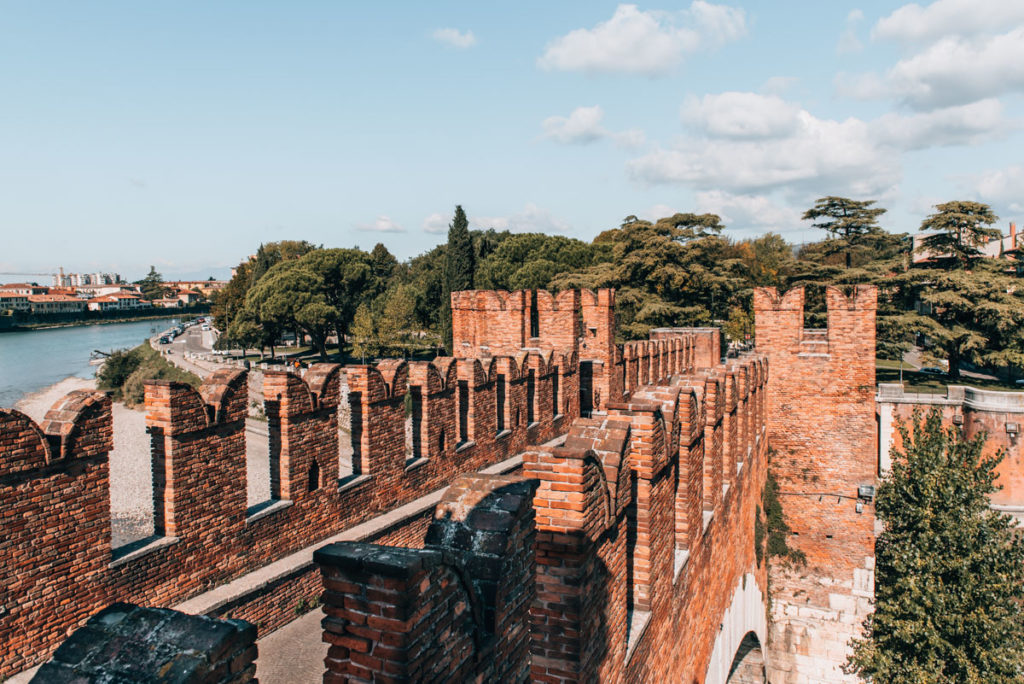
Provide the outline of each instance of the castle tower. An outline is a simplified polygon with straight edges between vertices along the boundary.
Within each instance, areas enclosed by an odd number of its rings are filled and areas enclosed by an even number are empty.
[[[767,387],[767,429],[772,455],[770,468],[779,484],[780,498],[790,530],[789,546],[806,554],[806,566],[788,570],[777,563],[773,571],[773,649],[773,682],[827,682],[852,681],[841,672],[849,639],[859,633],[861,620],[870,610],[869,599],[873,594],[875,520],[873,500],[862,487],[876,485],[877,426],[875,416],[875,327],[877,288],[859,285],[850,298],[837,288],[827,287],[828,327],[823,330],[804,329],[804,290],[798,287],[781,296],[772,288],[755,288],[754,296],[757,351],[767,356],[771,370]]]

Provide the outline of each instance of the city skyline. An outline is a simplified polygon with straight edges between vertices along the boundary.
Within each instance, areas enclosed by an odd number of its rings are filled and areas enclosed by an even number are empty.
[[[630,214],[652,219],[678,211],[719,212],[731,237],[742,238],[773,230],[795,243],[817,237],[799,215],[818,197],[829,193],[876,200],[890,211],[880,223],[891,231],[915,231],[936,202],[970,198],[992,204],[1002,229],[1021,216],[1024,170],[1017,160],[1024,65],[1024,5],[943,0],[921,6],[901,3],[788,4],[783,12],[764,2],[717,4],[699,1],[679,4],[521,3],[509,9],[453,3],[360,7],[314,1],[287,6],[270,3],[181,4],[173,9],[114,2],[98,7],[50,1],[6,8],[0,78],[8,97],[1,132],[5,249],[0,258],[2,272],[115,271],[134,281],[152,264],[168,278],[221,276],[264,241],[301,238],[324,246],[385,245],[402,260],[441,243],[455,204],[464,205],[472,227],[540,231],[589,240]]]

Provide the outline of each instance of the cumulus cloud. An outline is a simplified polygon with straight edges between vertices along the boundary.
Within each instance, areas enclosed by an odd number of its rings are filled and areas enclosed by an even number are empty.
[[[863,45],[857,35],[857,30],[859,23],[863,20],[864,16],[862,11],[858,9],[854,9],[848,14],[845,24],[845,28],[838,41],[836,49],[838,54],[846,54],[858,52],[863,49]]]
[[[718,190],[697,192],[695,196],[698,211],[705,213],[714,213],[720,216],[726,225],[734,224],[787,230],[804,228],[801,219],[801,212],[778,202],[766,195],[750,194],[735,194]]]
[[[1006,208],[1014,212],[1024,212],[1024,167],[1015,164],[1004,169],[988,171],[973,179],[973,184],[979,197],[985,202]]]
[[[938,0],[925,7],[912,3],[902,6],[876,23],[872,30],[872,38],[910,42],[928,41],[951,35],[967,36],[1001,30],[1005,27],[1024,21],[1024,3],[1014,0]]]
[[[683,121],[690,127],[715,138],[763,138],[784,136],[794,132],[799,125],[799,107],[776,96],[745,92],[727,92],[719,94],[709,94],[699,99],[690,97],[684,104],[682,110]]]
[[[589,143],[605,137],[609,134],[600,123],[603,118],[603,110],[599,105],[590,107],[577,107],[568,117],[554,116],[546,118],[542,123],[545,137],[561,143]]]
[[[577,107],[568,117],[552,116],[543,120],[542,125],[544,137],[563,144],[585,144],[608,138],[624,147],[636,147],[643,144],[645,137],[642,131],[635,129],[618,132],[612,132],[603,127],[601,123],[604,113],[600,106]]]
[[[446,233],[449,227],[449,219],[440,213],[435,212],[426,217],[422,224],[422,228],[425,232],[432,233]]]
[[[385,215],[377,216],[375,221],[371,223],[357,224],[356,229],[360,231],[373,232],[398,233],[406,232],[404,228],[395,222],[389,217]]]
[[[454,28],[442,28],[434,31],[431,37],[438,42],[459,49],[465,49],[473,46],[477,44],[477,39],[471,30],[462,32]]]
[[[913,44],[913,50],[883,73],[839,74],[836,78],[837,89],[843,94],[864,99],[892,98],[917,110],[924,110],[963,104],[1008,93],[1024,91],[1024,2],[965,2],[961,0],[940,0],[925,8],[915,5],[906,5],[876,24],[873,36],[896,39]]]
[[[891,113],[882,116],[871,123],[876,140],[881,144],[905,150],[964,144],[973,144],[1002,136],[1010,129],[1011,124],[1003,117],[1003,105],[996,99],[987,99],[966,105],[946,108],[907,116]]]
[[[841,121],[816,117],[806,110],[777,97],[750,93],[724,93],[691,100],[683,108],[683,117],[691,132],[668,146],[661,146],[627,162],[627,171],[634,179],[651,184],[684,184],[702,192],[721,191],[732,196],[765,195],[781,189],[793,193],[820,193],[824,191],[873,196],[886,193],[896,186],[901,176],[901,156],[904,152],[931,147],[972,143],[1000,135],[1008,129],[999,102],[992,100],[910,116],[889,114],[870,121],[851,117]],[[722,202],[725,195],[706,195]]]
[[[688,9],[680,12],[642,11],[632,4],[619,5],[611,18],[589,29],[577,29],[550,42],[537,63],[544,70],[580,71],[591,73],[664,74],[679,64],[685,56],[701,49],[709,49],[737,39],[746,34],[746,15],[742,9],[695,0]]]
[[[563,233],[568,231],[571,226],[563,220],[554,216],[551,212],[532,203],[527,203],[522,210],[511,215],[503,217],[471,216],[468,217],[471,228],[478,229],[484,229],[507,230],[518,233],[534,232],[547,233]]]

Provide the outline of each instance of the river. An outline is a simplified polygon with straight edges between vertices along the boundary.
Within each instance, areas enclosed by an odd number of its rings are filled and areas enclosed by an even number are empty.
[[[124,323],[102,324],[2,333],[0,337],[0,407],[9,408],[25,395],[40,390],[69,377],[93,378],[97,367],[89,364],[90,353],[95,349],[107,352],[111,350],[136,346],[156,332],[166,330],[178,322],[177,317]]]

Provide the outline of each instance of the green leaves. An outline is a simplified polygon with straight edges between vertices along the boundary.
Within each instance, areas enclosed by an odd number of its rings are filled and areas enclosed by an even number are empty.
[[[876,611],[865,623],[865,639],[856,640],[847,671],[877,682],[1019,682],[1024,665],[1024,540],[1014,532],[1014,519],[989,509],[989,495],[995,491],[995,469],[1005,454],[983,455],[984,434],[967,440],[956,427],[943,428],[940,413],[935,409],[924,416],[916,414],[911,425],[898,425],[902,447],[895,450],[892,470],[880,486],[875,510],[885,526],[876,544]]]
[[[983,255],[979,248],[991,240],[1002,237],[998,229],[989,228],[998,218],[987,204],[967,201],[954,201],[937,205],[938,212],[928,217],[921,223],[920,231],[937,231],[923,238],[918,249],[919,253],[930,255],[938,266],[967,269]]]

